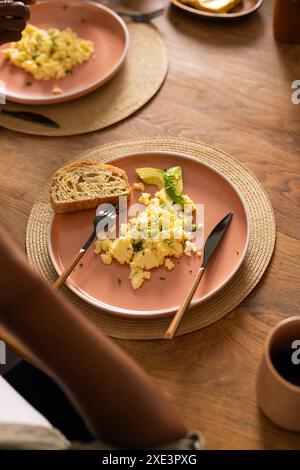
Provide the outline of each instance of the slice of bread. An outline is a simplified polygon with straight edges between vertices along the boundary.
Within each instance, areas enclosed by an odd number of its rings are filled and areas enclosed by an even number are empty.
[[[126,173],[120,168],[107,164],[83,161],[65,166],[59,169],[53,176],[50,193],[50,200],[53,210],[57,213],[71,212],[95,208],[102,203],[107,203],[116,204],[119,200],[119,196],[129,196],[131,190]]]

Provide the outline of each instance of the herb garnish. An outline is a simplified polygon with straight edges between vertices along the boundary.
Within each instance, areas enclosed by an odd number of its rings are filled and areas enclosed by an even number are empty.
[[[132,244],[134,252],[138,252],[142,250],[143,248],[143,240],[139,240],[137,241]]]

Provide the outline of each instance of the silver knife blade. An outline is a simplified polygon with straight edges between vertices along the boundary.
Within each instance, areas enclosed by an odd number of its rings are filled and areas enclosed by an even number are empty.
[[[202,267],[206,268],[206,267],[217,248],[224,234],[228,227],[233,216],[233,213],[229,213],[217,224],[208,237],[205,244],[204,251],[204,255],[203,260]]]
[[[18,119],[27,121],[40,124],[44,126],[53,128],[58,129],[60,128],[60,125],[56,122],[49,118],[43,115],[37,113],[21,111],[13,111],[5,109],[1,109],[0,112],[5,115],[8,115],[14,117]]]

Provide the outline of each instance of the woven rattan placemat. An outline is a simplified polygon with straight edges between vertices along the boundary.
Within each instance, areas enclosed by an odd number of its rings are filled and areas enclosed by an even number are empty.
[[[0,125],[9,129],[29,134],[49,136],[67,136],[87,133],[105,128],[120,121],[134,113],[148,102],[160,88],[166,76],[168,68],[168,59],[165,45],[159,32],[154,26],[147,24],[128,23],[130,38],[130,43],[128,55],[125,64],[115,77],[107,84],[95,91],[81,98],[65,103],[47,106],[31,106],[8,103],[4,107],[9,110],[22,110],[40,113],[52,119],[61,125],[61,129],[53,129],[29,122],[23,121],[0,113]]]
[[[276,232],[275,220],[271,204],[267,195],[256,177],[235,159],[221,151],[200,143],[173,138],[159,138],[155,139],[131,140],[104,145],[88,151],[78,156],[76,160],[84,160],[103,161],[126,154],[147,151],[172,151],[195,157],[214,168],[229,178],[240,191],[248,205],[250,215],[251,229],[250,243],[243,265],[231,281],[219,293],[202,305],[186,314],[178,332],[179,335],[195,331],[214,323],[239,305],[252,290],[262,277],[272,256],[275,244]],[[130,320],[111,315],[98,310],[79,299],[64,286],[63,292],[72,303],[78,306],[87,317],[111,337],[127,339],[161,339],[169,322],[169,319],[140,319]],[[49,228],[52,212],[49,202],[49,189],[47,185],[34,205],[28,222],[26,244],[29,261],[48,280],[52,282],[56,276],[48,254],[47,243]]]

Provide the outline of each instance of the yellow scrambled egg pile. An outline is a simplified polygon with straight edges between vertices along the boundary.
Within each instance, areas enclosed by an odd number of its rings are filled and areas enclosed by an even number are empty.
[[[190,213],[185,212],[178,210],[178,207],[171,205],[166,205],[164,200],[160,198],[161,192],[156,192],[153,198],[149,193],[143,193],[139,199],[140,203],[146,206],[144,210],[139,213],[137,217],[130,219],[128,223],[121,226],[121,233],[119,239],[113,240],[104,236],[96,241],[95,248],[95,253],[100,254],[102,262],[106,264],[111,264],[113,259],[117,260],[121,264],[128,264],[130,268],[129,278],[134,289],[138,289],[143,285],[144,281],[151,278],[151,270],[164,265],[167,270],[171,270],[176,266],[171,258],[179,258],[184,254],[187,256],[191,256],[197,251],[195,245],[191,242],[192,234],[184,230],[188,222],[187,217],[192,217],[192,211],[196,208],[189,196],[185,196],[185,203],[190,205],[191,209]]]
[[[32,74],[35,79],[40,80],[61,79],[71,72],[74,67],[83,63],[89,60],[94,51],[94,45],[92,41],[81,39],[77,35],[72,29],[68,28],[61,31],[55,28],[47,30],[40,29],[32,25],[28,25],[23,32],[21,41],[12,43],[9,48],[3,51],[4,54],[16,67],[24,69],[28,73]]]

